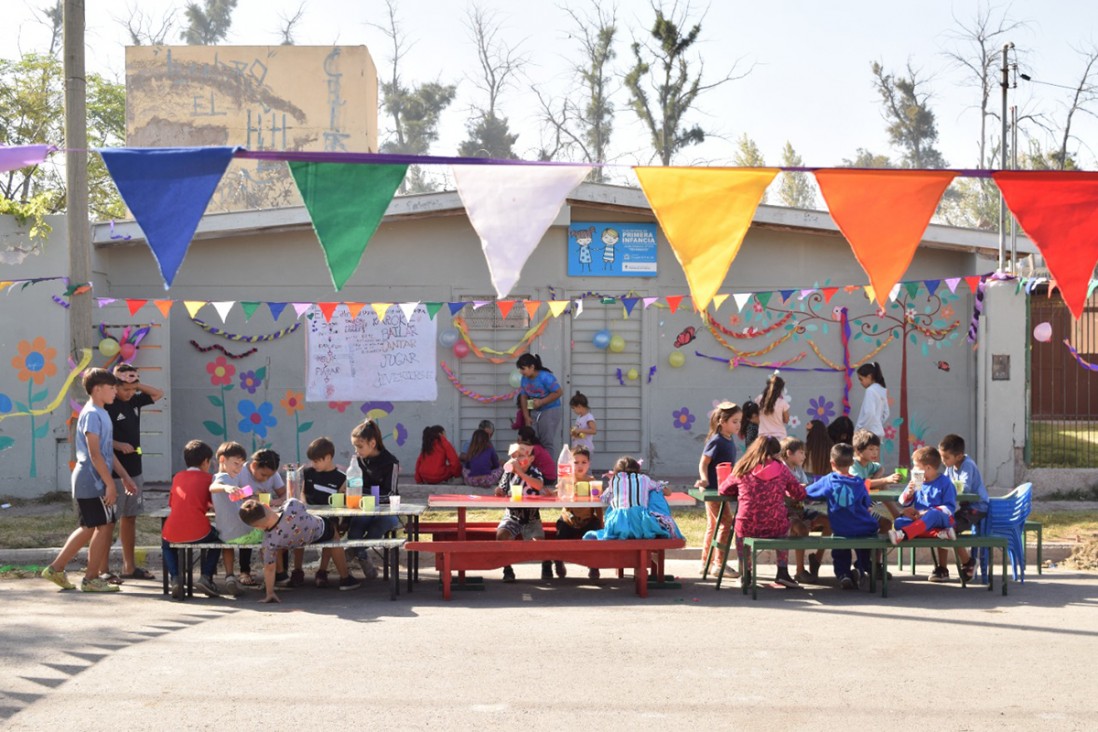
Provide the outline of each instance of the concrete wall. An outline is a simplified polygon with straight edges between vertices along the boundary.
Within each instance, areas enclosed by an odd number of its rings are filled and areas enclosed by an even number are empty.
[[[334,295],[317,240],[306,223],[195,241],[169,295],[177,300],[344,301],[446,301],[493,293],[478,239],[461,210],[386,221],[371,241],[359,269],[342,292]],[[732,353],[718,344],[691,310],[688,301],[679,311],[638,305],[631,318],[642,320],[640,343],[628,343],[625,354],[605,356],[604,377],[614,389],[616,364],[633,364],[640,371],[642,409],[639,452],[660,475],[688,475],[695,472],[711,404],[722,399],[741,401],[760,392],[771,369],[737,368],[694,356],[694,352],[727,357]],[[959,323],[942,343],[917,333],[907,335],[909,424],[913,440],[934,444],[945,432],[976,433],[975,357],[963,340],[973,299],[963,283],[953,295],[944,284],[938,290],[946,310],[929,319],[935,329]],[[304,335],[300,332],[259,346],[257,353],[230,362],[236,371],[225,405],[229,436],[252,448],[252,436],[238,430],[240,398],[271,402],[278,423],[266,438],[286,459],[295,459],[313,436],[334,436],[342,461],[349,455],[348,431],[363,417],[363,405],[308,404],[302,412],[290,413],[281,404],[287,393],[304,391]],[[800,286],[861,283],[866,280],[841,235],[795,229],[754,227],[721,291],[728,293]],[[832,415],[841,413],[842,379],[814,354],[807,342],[813,340],[827,359],[841,363],[842,353],[834,309],[844,305],[869,331],[883,323],[860,291],[837,294],[829,304],[794,297],[784,307],[775,295],[769,307],[793,309],[805,330],[755,360],[768,363],[805,356],[784,371],[798,423],[790,431],[803,437],[811,399],[830,403]],[[646,213],[577,206],[566,209],[527,263],[514,295],[545,300],[588,293],[664,295],[688,293],[684,276],[669,247],[661,240],[658,278],[571,278],[566,275],[566,227],[569,221],[653,220]],[[171,368],[170,416],[174,455],[190,438],[222,439],[207,423],[222,423],[219,388],[212,386],[207,368],[218,352],[200,353],[189,341],[207,347],[217,343],[236,355],[252,347],[206,334],[178,304],[170,316]],[[410,474],[424,425],[440,423],[457,443],[462,410],[473,403],[458,394],[440,371],[437,402],[364,406],[380,417],[391,447]],[[101,248],[98,265],[114,297],[156,297],[162,286],[149,250],[136,242]],[[568,316],[553,321],[532,348],[569,388],[574,353],[595,347],[572,339]],[[942,278],[978,272],[973,254],[923,247],[909,270],[908,278]],[[247,323],[238,306],[223,327],[211,306],[197,316],[232,333],[259,335],[289,327],[295,322],[290,308],[275,323],[264,307]],[[879,356],[894,400],[893,419],[900,416],[901,340],[895,340]],[[755,314],[750,303],[741,315],[730,297],[717,316],[729,328],[762,327],[780,314]],[[697,328],[697,339],[682,349],[688,362],[678,370],[667,364],[675,339],[688,325]],[[503,402],[494,407],[498,448],[509,442],[513,404]],[[266,382],[253,396],[240,392],[239,373],[266,368]],[[583,318],[600,308],[610,308],[609,323],[624,316],[622,307],[587,298]],[[876,335],[851,342],[851,361],[855,363],[876,346]],[[781,332],[735,343],[741,349],[758,350],[785,334]],[[499,365],[495,391],[486,386],[481,393],[505,392],[512,365]],[[895,463],[898,453],[911,451],[893,438],[886,443],[885,463]],[[672,415],[685,409],[696,418],[687,430]],[[855,417],[863,393],[855,380],[850,396]],[[493,346],[507,348],[520,335],[508,330]],[[924,289],[912,302],[919,314],[929,306]],[[259,214],[289,222],[292,210]],[[463,373],[461,363],[440,348],[439,354]],[[604,405],[592,404],[595,416],[607,418]],[[650,384],[646,376],[653,365],[658,369]],[[825,370],[796,372],[793,367]],[[306,422],[313,426],[294,434]]]

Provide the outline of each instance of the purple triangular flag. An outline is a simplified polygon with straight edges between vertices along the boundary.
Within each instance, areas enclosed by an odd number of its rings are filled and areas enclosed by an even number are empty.
[[[204,147],[200,148],[120,148],[99,150],[120,194],[142,230],[159,267],[166,289],[170,287],[182,262],[202,216],[234,153],[234,147]]]

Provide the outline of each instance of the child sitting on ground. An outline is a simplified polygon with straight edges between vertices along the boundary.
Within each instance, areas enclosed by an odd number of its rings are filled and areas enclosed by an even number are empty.
[[[827,516],[819,511],[807,508],[803,502],[789,502],[790,536],[799,537],[808,536],[812,530],[820,530],[824,536],[830,534]],[[806,457],[805,443],[795,437],[786,437],[781,442],[781,458],[799,483],[804,486],[810,482],[804,468]],[[794,577],[798,582],[808,582],[817,578],[820,565],[822,560],[823,550],[818,550],[809,555],[809,569],[805,568],[805,550],[798,548],[795,552],[797,571]]]
[[[304,496],[307,504],[327,507],[331,505],[329,497],[344,492],[346,480],[345,474],[337,468],[334,462],[335,446],[330,438],[321,437],[312,441],[307,448],[306,455],[311,464],[303,469]],[[329,586],[327,569],[331,558],[329,550],[323,549],[321,555],[320,564],[314,579],[315,585],[321,589]],[[304,548],[294,550],[294,568],[290,577],[290,587],[297,586],[304,583],[304,573],[302,567]]]
[[[474,487],[488,488],[497,485],[503,470],[489,434],[486,430],[478,428],[472,435],[468,449],[463,460],[462,475],[465,484]]]
[[[562,540],[583,538],[586,532],[602,528],[603,524],[602,510],[593,508],[563,508],[560,517],[556,522],[557,538]],[[578,446],[573,449],[574,479],[577,483],[590,480],[590,454],[586,447]],[[562,578],[566,576],[566,569],[563,561],[555,561],[556,575]],[[599,568],[590,568],[588,574],[589,579],[596,580],[600,578]]]
[[[849,471],[854,461],[854,447],[840,443],[831,448],[831,464],[833,471],[808,487],[806,492],[810,498],[827,500],[830,525],[835,536],[858,537],[876,536],[878,532],[877,520],[870,512],[871,501],[863,479],[850,475]],[[851,569],[851,549],[832,549],[833,568],[842,588],[848,590],[856,589],[871,575],[870,549],[855,549],[856,559]]]
[[[181,579],[177,551],[170,548],[170,543],[217,543],[221,541],[216,529],[212,528],[206,514],[212,505],[210,488],[213,478],[209,471],[214,454],[210,446],[199,440],[193,440],[184,445],[183,456],[186,469],[173,476],[169,497],[169,513],[162,530],[162,548],[164,563],[169,576],[171,598],[182,600],[184,588]],[[216,550],[202,550],[200,578],[194,583],[209,597],[221,596],[213,581],[220,555]]]
[[[339,539],[334,520],[327,520],[309,514],[305,505],[297,499],[291,498],[284,503],[280,513],[254,499],[245,500],[239,510],[239,516],[246,524],[263,531],[262,553],[264,564],[264,577],[265,597],[260,601],[265,603],[280,602],[275,590],[277,558],[281,551]],[[349,572],[344,551],[340,546],[329,550],[333,561],[340,575],[339,590],[354,590],[362,585]]]
[[[494,423],[490,420],[485,419],[479,423],[477,429],[485,431],[487,435],[490,443],[494,435]],[[468,457],[468,453],[470,449],[472,435],[470,439],[466,440],[463,444],[461,453],[459,454],[459,458],[463,463],[467,461]]]
[[[683,539],[681,532],[672,518],[665,496],[671,489],[642,474],[640,465],[636,459],[624,455],[616,463],[610,475],[609,483],[600,500],[609,505],[603,529],[590,531],[584,535],[584,539],[612,540],[623,539]]]
[[[415,465],[414,476],[415,483],[430,484],[439,484],[447,482],[452,478],[461,477],[462,472],[461,463],[453,446],[446,437],[444,428],[439,424],[424,428],[422,435],[422,448]]]
[[[957,507],[954,517],[956,533],[963,533],[978,525],[988,513],[988,494],[980,472],[973,459],[966,454],[964,438],[955,434],[949,434],[940,441],[939,450],[942,462],[946,467],[946,475],[963,494],[978,495],[978,500]],[[976,562],[966,548],[958,548],[957,553],[962,562],[962,570],[966,582],[974,578]],[[943,570],[946,566],[947,549],[938,549],[939,565]],[[944,578],[948,579],[948,569],[944,570]]]
[[[895,519],[895,529],[889,530],[888,534],[891,544],[897,545],[906,540],[925,537],[938,537],[952,540],[956,538],[953,515],[956,509],[956,492],[952,481],[941,471],[942,463],[940,454],[935,447],[921,447],[913,453],[912,462],[923,473],[921,485],[916,483],[915,470],[911,471],[914,478],[901,495],[902,515]],[[937,566],[929,579],[933,581],[946,581],[949,571]]]
[[[522,486],[522,495],[540,495],[544,487],[543,475],[533,464],[533,448],[529,444],[514,443],[509,446],[509,457],[495,491],[496,496],[510,496],[512,486]],[[544,538],[544,530],[538,509],[508,507],[505,511],[504,515],[497,528],[496,538],[501,541],[514,540],[531,540]],[[503,581],[509,583],[516,582],[513,566],[508,565],[503,568]],[[552,579],[551,563],[544,562],[542,569],[542,579]]]
[[[216,451],[218,470],[210,489],[215,515],[215,524],[220,540],[224,543],[240,545],[240,576],[234,575],[234,549],[222,549],[222,556],[225,567],[225,583],[227,591],[238,595],[240,586],[253,587],[257,584],[251,574],[251,560],[252,550],[246,546],[260,544],[263,533],[249,526],[239,518],[239,501],[245,496],[239,491],[246,486],[254,487],[242,482],[243,471],[247,455],[245,448],[238,443],[229,441],[221,444]]]
[[[772,437],[759,436],[733,468],[732,473],[720,484],[720,494],[738,498],[739,504],[735,525],[737,551],[744,569],[741,573],[741,582],[748,583],[754,568],[750,567],[744,554],[743,541],[744,537],[771,538],[786,537],[789,531],[788,513],[785,503],[786,497],[800,502],[806,498],[805,490],[785,465],[778,459],[781,449],[779,441]],[[776,583],[782,587],[795,588],[801,587],[788,573],[788,550],[778,550]]]

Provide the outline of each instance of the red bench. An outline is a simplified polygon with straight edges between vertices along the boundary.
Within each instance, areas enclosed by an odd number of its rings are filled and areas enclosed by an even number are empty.
[[[659,576],[663,577],[663,555],[666,550],[684,548],[685,540],[654,539],[649,540],[609,540],[497,541],[493,540],[410,542],[405,546],[408,551],[433,553],[442,583],[444,600],[451,599],[452,573],[456,571],[497,569],[512,564],[529,561],[561,561],[601,569],[633,569],[636,591],[640,597],[648,597],[648,568],[654,563]]]
[[[419,522],[419,535],[432,535],[436,541],[447,541],[458,540],[459,531],[457,522]],[[467,539],[495,540],[499,522],[466,522],[465,527],[465,535]],[[542,525],[547,539],[556,537],[556,528],[555,523]]]

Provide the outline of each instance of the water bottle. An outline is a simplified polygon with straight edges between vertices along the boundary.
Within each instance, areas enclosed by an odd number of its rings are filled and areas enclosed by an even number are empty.
[[[358,509],[360,505],[364,481],[362,471],[356,456],[352,456],[350,464],[346,473],[347,490],[346,488],[347,504],[348,508]]]
[[[287,499],[292,499],[303,500],[303,482],[295,464],[293,463],[286,463],[286,472],[285,483]]]
[[[570,500],[574,499],[574,464],[572,452],[567,442],[563,447],[559,455],[557,463],[557,492],[559,497],[566,500]]]

